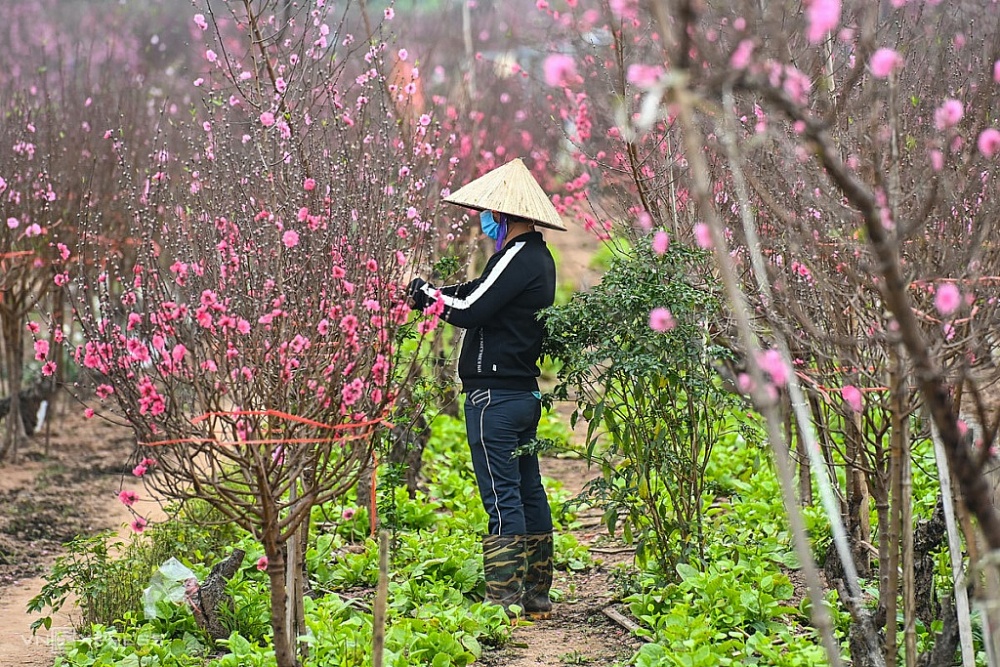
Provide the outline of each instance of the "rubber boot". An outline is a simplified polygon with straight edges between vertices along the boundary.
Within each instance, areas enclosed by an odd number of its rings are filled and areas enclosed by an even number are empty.
[[[522,605],[527,616],[533,619],[545,619],[551,617],[552,605],[549,595],[553,579],[553,533],[541,534],[527,535],[525,542],[526,570],[522,600]]]
[[[483,558],[487,600],[503,607],[508,614],[512,614],[511,605],[521,605],[525,573],[525,535],[491,535],[483,538]]]

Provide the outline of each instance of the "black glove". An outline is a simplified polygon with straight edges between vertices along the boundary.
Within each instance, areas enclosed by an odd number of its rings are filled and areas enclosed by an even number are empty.
[[[414,304],[415,308],[422,310],[426,308],[428,304],[426,295],[421,288],[428,283],[424,280],[420,278],[414,278],[409,284],[407,289],[410,297]]]

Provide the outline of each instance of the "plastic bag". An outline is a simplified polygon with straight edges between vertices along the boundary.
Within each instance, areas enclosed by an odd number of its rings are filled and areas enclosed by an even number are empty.
[[[145,618],[150,620],[159,617],[160,613],[157,608],[159,601],[166,600],[175,604],[180,604],[197,589],[197,577],[193,572],[175,558],[171,557],[160,566],[152,576],[148,587],[144,589],[142,599]]]

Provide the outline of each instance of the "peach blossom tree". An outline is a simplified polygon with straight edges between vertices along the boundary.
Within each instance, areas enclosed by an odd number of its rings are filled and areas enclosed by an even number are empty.
[[[158,147],[140,155],[113,129],[104,138],[119,160],[120,191],[128,206],[128,225],[137,244],[134,260],[108,248],[100,210],[87,211],[66,274],[86,342],[76,349],[76,361],[96,375],[98,396],[133,427],[138,441],[134,472],[166,498],[201,498],[262,541],[271,585],[271,614],[276,660],[283,667],[297,664],[297,637],[304,634],[302,561],[311,509],[344,493],[353,484],[393,406],[400,380],[399,337],[409,315],[404,285],[434,231],[428,221],[441,194],[433,179],[450,139],[433,126],[428,113],[406,118],[407,88],[389,84],[386,34],[393,14],[388,9],[374,28],[356,12],[339,13],[319,2],[287,11],[284,3],[249,1],[207,4],[191,21],[204,40],[201,67],[192,76],[191,122],[172,117],[164,120]],[[132,529],[142,531],[146,519],[136,514]],[[433,329],[433,320],[421,324],[421,334]]]

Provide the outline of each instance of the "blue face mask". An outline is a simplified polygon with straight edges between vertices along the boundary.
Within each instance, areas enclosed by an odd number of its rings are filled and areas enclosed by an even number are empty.
[[[488,209],[481,212],[479,216],[482,231],[488,237],[495,241],[499,240],[500,236],[500,223],[496,220],[495,220],[491,210]]]
[[[500,214],[500,220],[498,223],[493,215],[491,210],[485,210],[480,213],[480,222],[482,230],[489,238],[495,241],[495,249],[498,253],[503,246],[503,242],[507,232],[507,220],[504,214]]]

